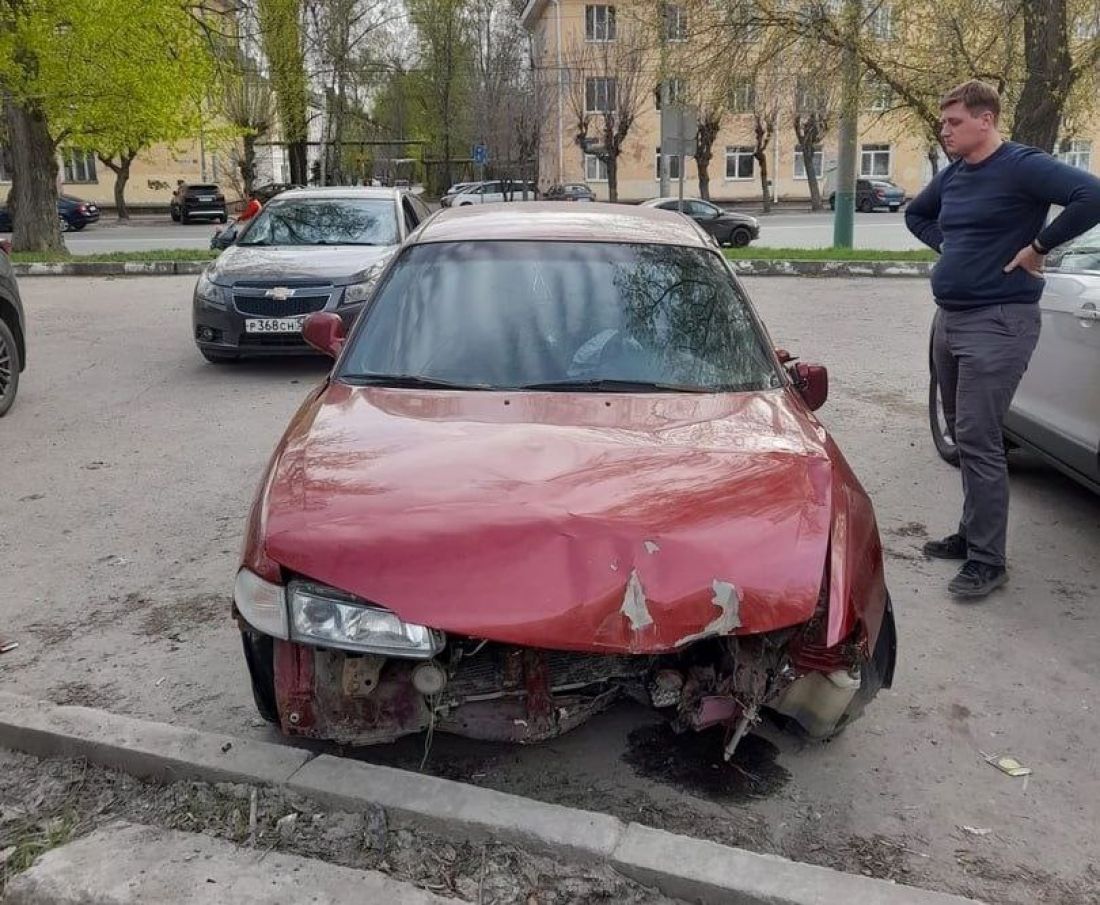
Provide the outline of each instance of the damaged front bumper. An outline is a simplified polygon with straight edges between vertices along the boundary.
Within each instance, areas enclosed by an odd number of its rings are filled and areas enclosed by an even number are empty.
[[[271,667],[256,667],[259,634],[242,624],[257,698],[268,695],[270,715],[286,734],[361,746],[382,743],[429,729],[480,739],[518,743],[536,743],[570,731],[619,700],[631,699],[654,707],[667,716],[677,731],[702,730],[720,724],[727,728],[726,757],[764,710],[770,709],[793,720],[811,737],[826,738],[847,724],[892,677],[896,643],[889,602],[874,650],[857,634],[846,643],[827,649],[814,641],[821,634],[816,623],[759,635],[706,638],[668,655],[603,655],[513,646],[480,639],[450,637],[436,656],[415,658],[360,652],[286,639],[265,639]]]

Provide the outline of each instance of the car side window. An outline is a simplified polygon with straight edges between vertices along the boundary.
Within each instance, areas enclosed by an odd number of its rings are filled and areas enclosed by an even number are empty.
[[[431,211],[417,196],[407,196],[417,216],[418,224],[422,223],[431,216]]]
[[[407,195],[402,197],[402,206],[406,229],[407,234],[415,230],[419,222],[419,219]]]

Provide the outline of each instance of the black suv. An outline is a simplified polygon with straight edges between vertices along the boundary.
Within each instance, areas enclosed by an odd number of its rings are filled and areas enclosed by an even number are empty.
[[[0,416],[5,415],[14,403],[18,387],[20,374],[25,367],[26,359],[24,315],[18,288],[8,256],[10,246],[5,241],[0,258]]]
[[[228,216],[225,196],[220,187],[214,184],[199,184],[195,185],[181,184],[173,194],[170,209],[172,220],[186,224],[195,219],[217,219],[223,224],[227,222]]]

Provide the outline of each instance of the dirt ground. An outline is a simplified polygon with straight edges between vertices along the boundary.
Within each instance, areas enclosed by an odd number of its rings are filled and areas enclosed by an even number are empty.
[[[805,746],[765,727],[744,746],[732,768],[721,765],[713,738],[671,738],[641,707],[622,707],[551,743],[528,749],[435,737],[426,768],[446,776],[804,860],[981,898],[997,905],[1100,903],[1100,777],[1097,690],[1100,685],[1100,499],[1022,455],[1012,463],[1011,585],[981,605],[960,606],[945,594],[950,568],[920,556],[923,539],[952,530],[961,503],[957,473],[934,456],[924,419],[926,339],[932,304],[921,281],[775,279],[747,283],[777,343],[830,368],[832,395],[822,414],[876,503],[899,626],[900,660],[894,689],[881,695],[861,721],[828,746]],[[278,737],[254,715],[228,602],[244,516],[262,467],[294,408],[326,369],[320,360],[253,363],[224,369],[203,363],[188,339],[190,279],[151,278],[126,280],[27,279],[23,283],[31,334],[31,362],[16,409],[0,423],[0,631],[21,641],[18,650],[0,656],[0,689],[269,740]],[[394,746],[343,753],[417,769],[425,740],[414,737]],[[1026,779],[1009,778],[984,762],[985,754],[1011,754],[1035,771]]]
[[[166,785],[147,783],[119,773],[68,760],[39,760],[0,750],[0,854],[0,896],[10,878],[28,866],[37,855],[117,819],[218,837],[264,854],[275,850],[361,869],[376,870],[438,894],[486,905],[586,905],[603,902],[618,905],[676,905],[674,901],[627,879],[604,866],[564,864],[505,844],[454,844],[430,834],[388,827],[383,809],[365,813],[332,812],[307,797],[247,785],[182,782]]]

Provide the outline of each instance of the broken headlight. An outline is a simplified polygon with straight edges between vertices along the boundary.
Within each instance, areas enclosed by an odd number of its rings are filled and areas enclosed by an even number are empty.
[[[234,602],[239,613],[252,627],[268,635],[283,639],[288,638],[287,613],[284,589],[281,585],[270,583],[245,567],[238,572],[234,589]]]
[[[287,589],[289,606],[291,639],[299,642],[354,651],[414,659],[429,659],[443,650],[445,639],[442,633],[421,625],[405,622],[392,612],[373,606],[335,589],[304,582],[292,582]]]

